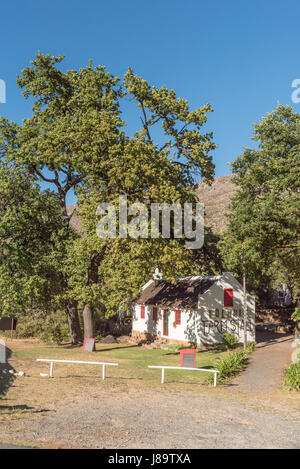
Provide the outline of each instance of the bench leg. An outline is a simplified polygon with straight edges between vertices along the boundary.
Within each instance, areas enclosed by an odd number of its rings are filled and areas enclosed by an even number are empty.
[[[53,375],[53,362],[50,362],[50,376],[52,379]]]
[[[216,387],[217,383],[217,373],[214,373],[214,387]]]
[[[105,365],[102,365],[102,378],[104,381],[105,377]]]
[[[161,384],[164,384],[164,374],[165,370],[163,367],[162,369]]]

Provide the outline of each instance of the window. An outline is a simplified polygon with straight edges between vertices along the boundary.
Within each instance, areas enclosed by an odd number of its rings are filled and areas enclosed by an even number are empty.
[[[154,306],[152,312],[152,314],[153,322],[157,322],[157,314],[158,308]]]
[[[145,306],[143,305],[141,305],[141,310],[140,311],[141,315],[141,319],[145,319]]]
[[[233,289],[224,289],[224,306],[231,307],[233,307]]]
[[[181,325],[181,310],[175,310],[175,319],[176,325]]]

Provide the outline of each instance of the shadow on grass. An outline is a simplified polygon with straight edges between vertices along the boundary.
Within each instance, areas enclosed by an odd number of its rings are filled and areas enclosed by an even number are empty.
[[[53,412],[52,410],[48,409],[36,409],[35,407],[31,407],[27,405],[0,405],[0,411],[5,410],[10,411],[6,413],[11,413],[11,411],[18,410],[30,410],[32,414],[33,413],[38,413]]]
[[[140,346],[133,344],[134,345],[118,346],[110,348],[100,349],[102,350],[96,350],[95,353],[99,353],[109,351],[125,349],[132,348],[140,348]],[[102,343],[98,344],[101,345],[101,344]]]
[[[200,354],[207,353],[216,353],[216,354],[224,352],[227,350],[225,344],[224,346],[220,345],[216,346],[208,346],[207,349],[203,350],[196,350],[196,353],[202,355]],[[180,349],[176,351],[166,351],[168,352],[164,354],[166,355],[179,355],[180,353]]]
[[[122,346],[117,343],[116,342],[115,347],[105,348],[98,350],[93,351],[93,353],[99,353],[109,351],[117,350],[121,349],[134,348],[140,347],[141,346],[134,344],[130,345],[126,345]],[[70,345],[62,345],[61,348],[64,349],[76,350],[76,348],[79,352],[80,350],[83,351],[81,346],[69,344]],[[104,344],[98,343],[98,345],[106,345]]]
[[[164,386],[170,384],[170,385],[175,384],[185,385],[192,386],[207,386],[207,383],[204,381],[194,382],[196,381],[191,381],[185,380],[187,381],[171,379],[167,377],[165,380],[164,384],[161,385]]]
[[[60,380],[80,378],[81,379],[86,379],[90,381],[95,380],[97,383],[97,381],[101,384],[103,381],[101,376],[89,375],[77,375],[69,374],[71,375],[61,376],[51,378],[51,382],[55,380],[57,381]],[[130,380],[128,381],[136,380],[140,380],[140,381],[144,380],[144,377],[138,377],[118,376],[106,376],[104,381],[109,380],[120,380],[125,381]]]

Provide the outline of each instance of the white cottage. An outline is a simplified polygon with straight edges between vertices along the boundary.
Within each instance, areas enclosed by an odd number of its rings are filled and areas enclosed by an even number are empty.
[[[192,343],[197,344],[208,344],[221,343],[224,332],[234,333],[242,343],[244,335],[243,306],[243,290],[242,286],[229,271],[219,276],[195,277],[187,277],[179,278],[176,286],[163,280],[150,280],[143,288],[141,293],[135,300],[132,334],[135,338],[142,339],[160,337],[167,339],[171,342],[186,344]],[[247,293],[246,297],[247,317],[247,341],[255,341],[255,298]]]

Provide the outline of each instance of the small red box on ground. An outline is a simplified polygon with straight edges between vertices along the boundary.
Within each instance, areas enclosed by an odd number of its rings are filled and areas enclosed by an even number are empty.
[[[197,368],[196,367],[196,350],[194,349],[184,349],[180,350],[180,361],[181,367]]]

